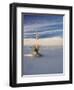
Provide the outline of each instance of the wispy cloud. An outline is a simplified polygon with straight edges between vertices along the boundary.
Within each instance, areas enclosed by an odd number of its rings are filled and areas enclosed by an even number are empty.
[[[41,35],[42,34],[52,33],[57,32],[61,32],[63,30],[53,30],[55,31],[49,30],[51,31],[46,31],[38,33],[39,34]],[[35,34],[36,36],[36,32],[32,32],[34,33],[23,33],[26,35],[31,35]]]
[[[54,16],[56,15],[48,16],[44,16],[40,17],[42,16],[37,16],[37,17],[33,15],[34,16],[30,15],[32,16],[28,15],[28,18],[26,15],[26,18],[24,14],[24,19],[23,28],[24,38],[35,38],[35,35],[37,31],[39,33],[39,37],[42,38],[49,37],[58,36],[62,36],[63,32],[63,16],[59,17],[61,16]]]
[[[34,31],[40,28],[51,26],[57,25],[61,25],[63,23],[61,22],[56,22],[48,23],[50,22],[47,23],[46,21],[45,23],[41,23],[37,24],[39,23],[36,24],[24,25],[24,32],[33,31]],[[50,29],[50,28],[49,27],[49,29]],[[41,30],[42,30],[42,29],[41,28]]]

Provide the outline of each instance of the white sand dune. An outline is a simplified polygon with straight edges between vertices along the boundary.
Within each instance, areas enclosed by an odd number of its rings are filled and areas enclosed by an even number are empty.
[[[52,37],[54,38],[49,38],[39,39],[38,41],[39,45],[44,46],[63,46],[63,38],[59,37]],[[24,42],[25,47],[26,45],[29,46],[35,45],[36,41],[35,39],[24,39],[23,44]]]

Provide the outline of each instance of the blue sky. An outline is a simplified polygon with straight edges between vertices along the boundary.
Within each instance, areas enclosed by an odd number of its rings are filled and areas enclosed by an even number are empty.
[[[63,35],[63,15],[46,15],[32,14],[24,14],[23,17],[23,31],[24,35],[23,33],[25,39],[26,38],[35,38],[36,36],[36,32],[38,32],[39,36],[39,38],[46,38],[50,37],[48,38],[53,37],[62,37]]]

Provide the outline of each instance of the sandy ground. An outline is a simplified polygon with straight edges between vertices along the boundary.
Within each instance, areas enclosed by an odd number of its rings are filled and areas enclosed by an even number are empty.
[[[52,48],[46,47],[44,46],[40,47],[40,52],[42,55],[42,57],[36,57],[32,56],[31,52],[32,54],[32,48],[27,46],[24,46],[23,51],[25,52],[23,52],[22,67],[22,75],[30,75],[45,74],[52,74],[63,73],[63,47],[50,47]]]

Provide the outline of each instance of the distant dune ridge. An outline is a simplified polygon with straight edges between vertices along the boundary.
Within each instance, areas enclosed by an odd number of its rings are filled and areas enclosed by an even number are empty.
[[[63,38],[61,37],[53,37],[51,38],[43,38],[38,40],[40,46],[63,46]],[[24,46],[31,46],[35,45],[36,41],[37,40],[30,38],[32,39],[25,39],[23,40]]]

